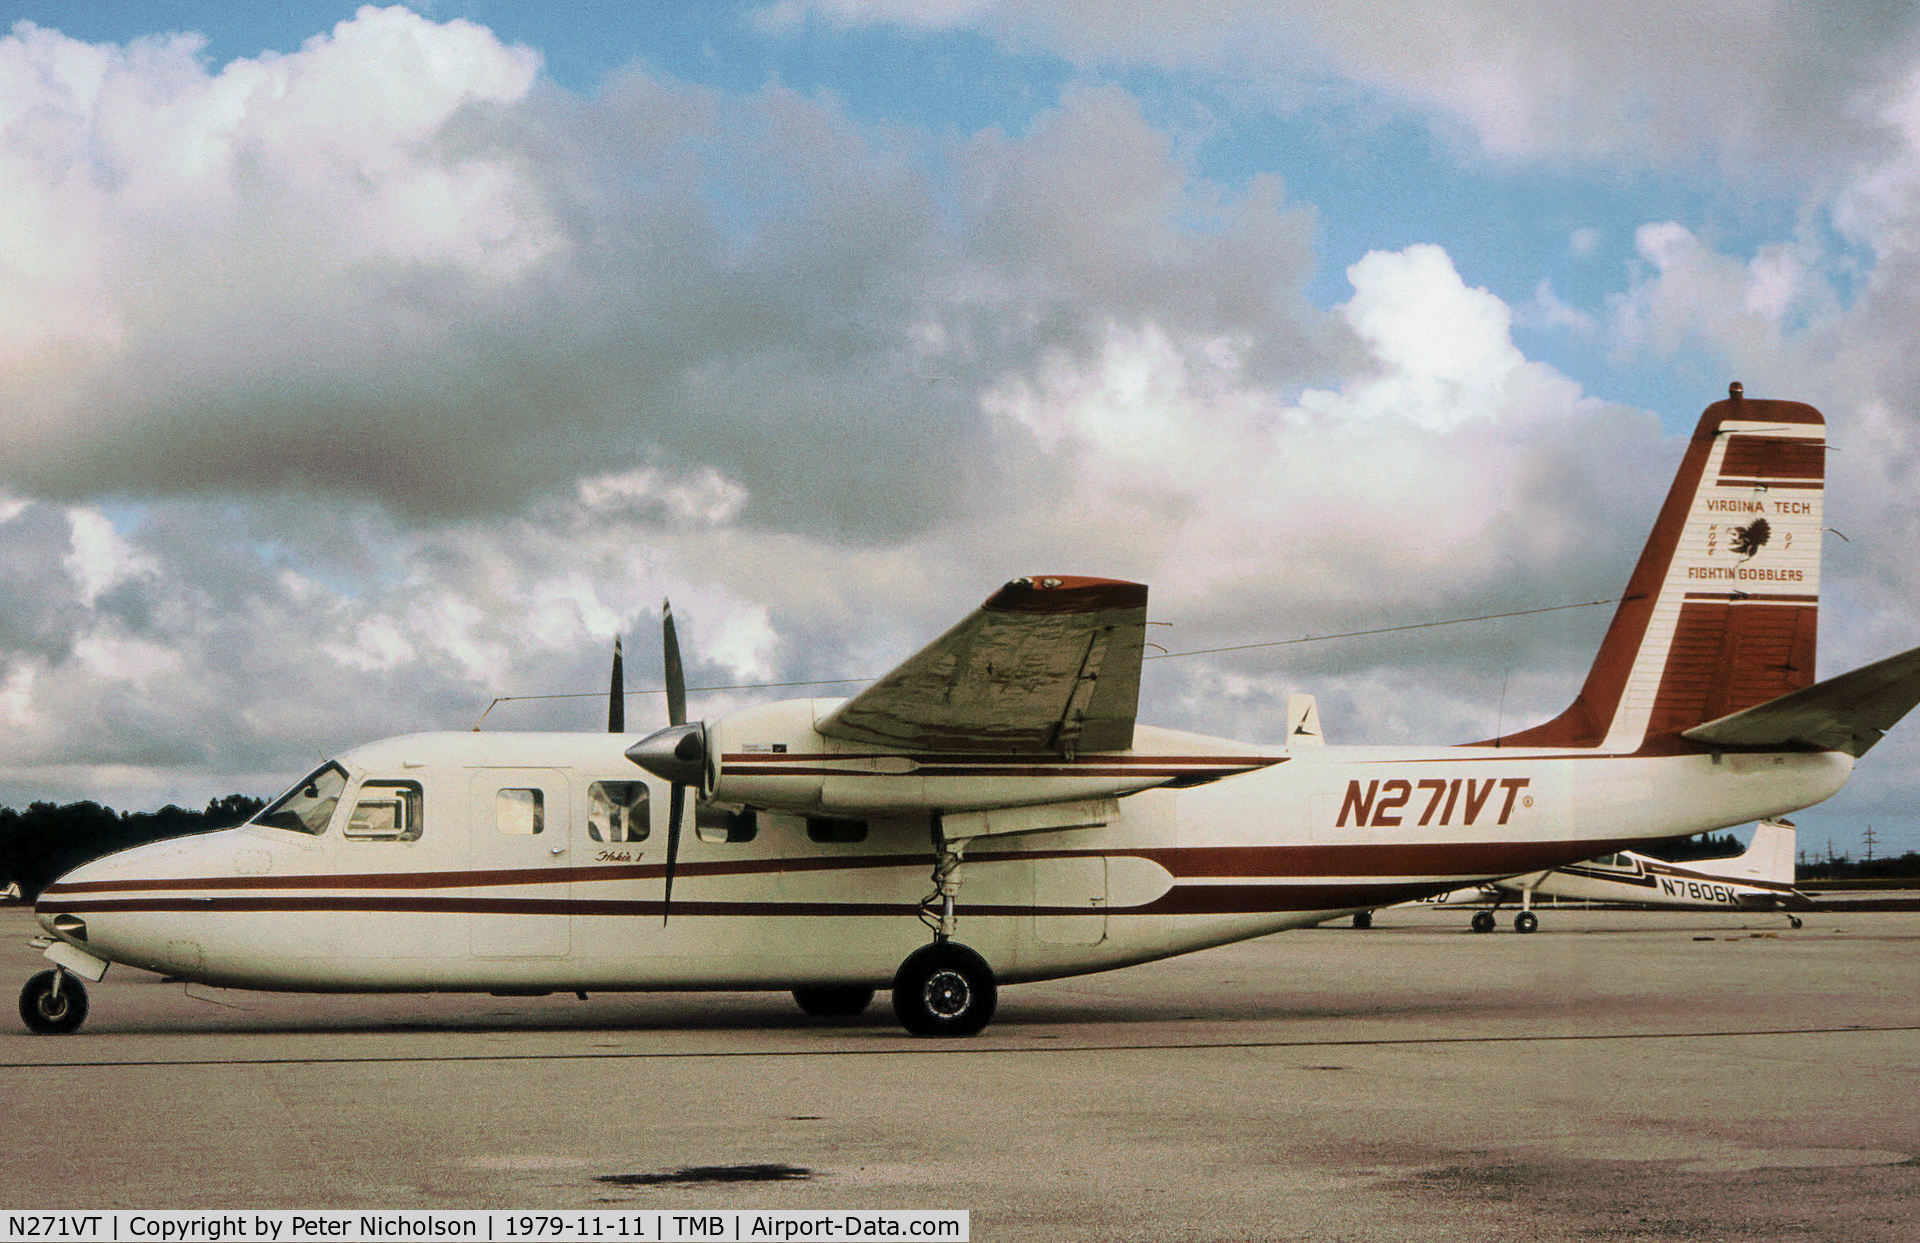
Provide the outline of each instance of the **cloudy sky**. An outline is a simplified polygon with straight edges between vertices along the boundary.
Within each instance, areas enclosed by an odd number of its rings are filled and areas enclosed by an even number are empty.
[[[1920,11],[1907,4],[1736,0],[1703,17],[1657,0],[1386,0],[1370,5],[1132,0],[752,0],[684,5],[69,3],[0,3],[0,803],[90,797],[129,809],[279,788],[317,755],[393,732],[470,726],[496,697],[595,691],[615,635],[627,637],[633,686],[658,686],[658,606],[672,597],[699,686],[873,677],[1018,573],[1096,573],[1150,582],[1156,642],[1173,653],[1593,601],[1619,592],[1693,421],[1728,385],[1819,405],[1831,435],[1823,677],[1920,642],[1920,368]],[[1280,738],[1286,693],[1316,692],[1332,740],[1460,742],[1549,717],[1573,696],[1609,610],[1586,608],[1428,630],[1152,661],[1143,718],[1238,737]],[[1804,847],[1920,849],[1920,722],[1908,722],[1828,806],[1801,814]],[[500,703],[489,728],[596,727],[605,708],[593,698]],[[697,695],[696,713],[788,691]],[[664,716],[657,696],[635,695],[630,722]]]

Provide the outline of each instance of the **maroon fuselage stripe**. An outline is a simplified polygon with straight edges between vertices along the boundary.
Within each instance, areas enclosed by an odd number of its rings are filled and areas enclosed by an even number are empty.
[[[332,895],[252,895],[211,898],[163,897],[90,899],[58,906],[62,913],[380,913],[638,917],[663,915],[664,904],[658,900]],[[1271,914],[1393,904],[1445,889],[1449,882],[1424,881],[1370,884],[1179,886],[1151,902],[1131,907],[1102,907],[956,903],[956,914],[963,916],[1110,916]],[[921,908],[914,902],[729,901],[675,899],[670,911],[674,917],[723,916],[792,917],[917,917]]]
[[[1369,845],[1355,844],[1231,847],[1158,847],[1038,851],[979,851],[968,856],[972,862],[1006,862],[1078,857],[1142,858],[1162,866],[1176,881],[1215,878],[1337,876],[1509,875],[1550,865],[1538,862],[1545,856],[1582,860],[1630,846],[1635,839],[1586,839],[1566,842],[1540,841]],[[227,876],[83,881],[50,885],[42,894],[41,903],[82,894],[145,892],[474,888],[659,879],[665,872],[662,864],[626,864],[601,867],[451,871],[442,872]],[[931,867],[931,855],[898,854],[833,857],[809,856],[712,863],[678,863],[677,877],[770,875],[815,871]]]

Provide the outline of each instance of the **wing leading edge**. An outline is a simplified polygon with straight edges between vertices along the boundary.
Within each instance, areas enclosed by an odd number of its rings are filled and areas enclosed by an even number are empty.
[[[1144,644],[1147,586],[1138,583],[1087,577],[1037,576],[1010,581],[958,624],[815,724],[820,734],[861,744],[930,751],[993,751],[1065,755],[1130,749],[1132,743]]]

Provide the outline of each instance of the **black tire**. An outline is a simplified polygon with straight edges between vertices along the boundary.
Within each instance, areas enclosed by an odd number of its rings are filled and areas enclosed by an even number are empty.
[[[1373,921],[1373,911],[1363,911],[1355,914],[1352,918],[1352,927],[1356,929],[1370,929]]]
[[[1803,920],[1799,917],[1790,915],[1789,918],[1791,928],[1798,930],[1803,927]]]
[[[38,973],[28,980],[20,993],[19,1010],[23,1023],[36,1034],[66,1034],[78,1030],[88,1014],[87,994],[79,978],[56,968]],[[54,986],[57,979],[64,974],[56,997]]]
[[[925,1036],[969,1036],[977,1033],[989,1023],[997,1003],[997,989],[993,972],[983,958],[970,948],[953,942],[937,942],[917,950],[904,961],[895,976],[891,1001],[897,1018],[910,1033]]]
[[[791,993],[802,1011],[817,1017],[851,1018],[863,1014],[873,998],[875,990],[869,987],[845,985],[795,988]]]
[[[1522,934],[1531,933],[1537,929],[1538,923],[1537,917],[1531,911],[1522,911],[1515,916],[1514,925],[1515,931]]]
[[[1484,933],[1491,932],[1495,926],[1495,917],[1491,910],[1482,910],[1473,915],[1470,924],[1472,930],[1476,933]]]

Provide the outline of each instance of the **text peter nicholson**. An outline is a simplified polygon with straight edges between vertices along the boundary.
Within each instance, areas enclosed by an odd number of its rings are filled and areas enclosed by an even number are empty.
[[[318,1240],[475,1240],[487,1243],[618,1243],[629,1240],[651,1243],[797,1243],[801,1241],[883,1239],[970,1243],[970,1213],[965,1210],[731,1210],[604,1212],[449,1210],[364,1211],[358,1210],[26,1212],[8,1210],[0,1243],[53,1240],[69,1243],[288,1243]]]

